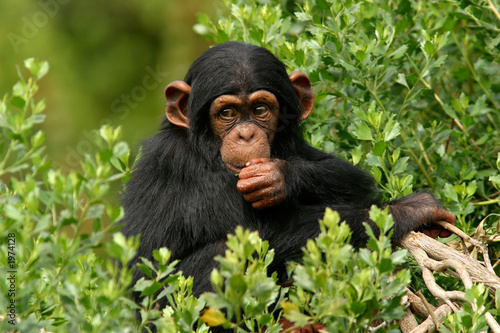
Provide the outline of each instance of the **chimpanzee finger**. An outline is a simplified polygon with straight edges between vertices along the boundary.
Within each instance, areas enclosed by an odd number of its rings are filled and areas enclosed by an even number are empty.
[[[245,194],[244,197],[246,201],[252,203],[253,208],[257,209],[261,209],[273,207],[283,202],[285,198],[284,194],[280,192],[276,192],[274,188],[267,188],[262,190],[257,191],[250,194]]]
[[[440,230],[434,229],[422,229],[421,232],[430,237],[435,239],[436,238],[439,236],[440,232]]]
[[[325,325],[320,323],[317,323],[312,325],[314,332],[319,332],[321,330],[325,329],[326,327]]]
[[[267,175],[263,176],[257,177],[254,177],[246,179],[240,179],[237,183],[237,188],[240,193],[245,194],[251,193],[268,187],[272,185],[274,181],[273,182],[273,177],[271,177]]]
[[[444,229],[442,231],[441,229],[438,235],[438,237],[445,238],[450,237],[453,233],[451,231]]]
[[[272,163],[262,163],[258,164],[252,164],[248,166],[246,166],[240,171],[239,176],[240,179],[247,179],[253,177],[261,176],[264,175],[273,174],[277,172]]]
[[[255,209],[259,210],[261,209],[273,207],[277,205],[283,201],[285,196],[279,195],[278,196],[274,196],[266,199],[255,202],[252,203],[252,207]]]
[[[275,194],[275,190],[271,187],[266,187],[255,191],[243,194],[244,198],[247,202],[256,202],[261,200],[265,200],[274,196]]]
[[[436,224],[430,223],[429,223],[421,230],[420,231],[430,237],[435,238],[439,237],[444,238],[451,236],[453,233],[450,231]]]
[[[443,221],[450,223],[450,224],[455,225],[456,220],[456,216],[447,210],[441,209],[438,218]],[[451,236],[453,233],[450,231],[445,229],[440,226],[434,224],[433,227],[439,231],[438,236],[444,238]]]
[[[433,221],[444,221],[454,225],[456,220],[456,216],[452,213],[442,208],[438,208],[438,209],[433,211]]]

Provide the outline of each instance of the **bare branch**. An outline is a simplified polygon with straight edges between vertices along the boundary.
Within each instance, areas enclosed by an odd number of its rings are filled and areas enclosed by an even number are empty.
[[[429,307],[427,301],[420,291],[416,292],[420,298],[408,290],[408,299],[411,304],[409,308],[422,317],[427,319],[415,328],[414,317],[407,311],[401,323],[401,329],[406,333],[431,332],[435,331],[445,316],[449,315],[452,311],[458,311],[460,303],[467,302],[464,291],[447,291],[438,285],[434,276],[434,272],[442,272],[460,279],[466,289],[472,288],[474,282],[479,282],[487,286],[490,294],[495,295],[500,288],[500,278],[494,272],[489,260],[487,246],[467,235],[462,231],[449,223],[439,222],[438,224],[456,234],[464,240],[479,249],[483,255],[484,262],[480,262],[469,255],[461,252],[422,234],[413,232],[403,239],[398,245],[408,250],[415,259],[421,268],[424,281],[430,292],[444,303],[436,309]],[[492,332],[500,333],[500,325],[490,313],[486,311],[485,318]],[[472,301],[471,306],[476,311],[484,311],[484,307],[478,307],[476,303]]]

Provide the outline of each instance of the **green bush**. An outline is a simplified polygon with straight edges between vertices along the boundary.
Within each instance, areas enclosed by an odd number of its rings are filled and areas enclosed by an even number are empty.
[[[102,332],[115,330],[132,332],[135,325],[135,306],[126,296],[131,277],[125,264],[121,269],[117,262],[127,263],[135,253],[138,244],[136,240],[127,241],[117,236],[107,242],[116,222],[123,216],[123,209],[106,201],[105,196],[109,191],[111,183],[124,177],[128,172],[129,148],[120,138],[120,130],[104,127],[94,133],[94,142],[99,151],[93,156],[86,156],[81,163],[81,173],[74,170],[66,172],[54,167],[44,151],[45,132],[35,129],[44,119],[45,100],[37,101],[34,96],[38,89],[37,80],[44,76],[48,70],[48,63],[29,59],[25,63],[32,76],[28,79],[23,78],[14,86],[10,97],[6,95],[0,105],[0,128],[2,132],[0,139],[0,221],[1,246],[0,257],[2,277],[8,276],[11,280],[0,279],[0,314],[7,315],[0,323],[0,328],[3,332],[16,329],[22,332],[39,332],[41,328],[61,332]],[[119,261],[115,262],[101,258],[95,251],[107,241],[106,252]]]
[[[349,244],[349,231],[334,212],[327,211],[318,239],[308,241],[303,260],[288,267],[296,280],[291,288],[276,287],[276,277],[265,274],[274,252],[256,234],[240,229],[227,239],[228,250],[211,277],[215,291],[196,298],[191,295],[192,279],[176,273],[167,248],[155,252],[156,265],[146,260],[139,267],[150,278],[139,281],[133,288],[145,296],[141,305],[134,304],[127,295],[132,272],[126,266],[135,253],[139,239],[127,240],[115,230],[124,211],[106,196],[130,175],[129,146],[120,139],[120,129],[106,126],[94,133],[95,154],[83,156],[79,170],[64,171],[53,164],[44,151],[45,133],[37,128],[44,119],[45,102],[36,100],[37,81],[47,73],[49,64],[31,59],[24,62],[32,77],[21,79],[0,103],[0,267],[4,278],[0,279],[0,331],[40,332],[42,328],[52,332],[138,332],[153,320],[162,332],[209,332],[209,327],[221,324],[237,332],[258,331],[279,332],[279,315],[301,324],[322,321],[329,332],[367,331],[369,326],[380,326],[379,331],[397,330],[396,320],[402,316],[400,301],[409,279],[416,289],[424,288],[419,272],[404,251],[393,251],[387,234],[370,238],[368,248],[354,253]],[[249,2],[228,0],[216,23],[201,15],[195,29],[214,41],[241,40],[270,48],[291,70],[300,70],[310,75],[317,97],[316,110],[305,123],[307,139],[315,146],[370,169],[389,199],[423,188],[430,188],[458,218],[457,225],[469,234],[476,233],[490,246],[490,258],[499,258],[498,226],[500,195],[500,40],[498,21],[490,1],[300,1],[274,0]],[[477,331],[484,328],[484,317],[467,306],[445,321],[451,331]],[[467,297],[485,306],[484,310],[496,315],[494,304],[481,284],[467,291]],[[393,220],[385,212],[373,208],[371,218],[388,233]],[[464,290],[453,278],[437,276],[439,285]],[[171,306],[157,310],[155,300],[166,296]],[[136,321],[136,310],[142,314],[142,323]],[[404,267],[393,275],[397,265]]]

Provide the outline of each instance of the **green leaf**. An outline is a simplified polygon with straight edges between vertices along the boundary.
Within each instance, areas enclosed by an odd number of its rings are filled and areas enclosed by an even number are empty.
[[[462,92],[460,96],[458,99],[454,98],[452,100],[452,105],[455,110],[460,113],[463,114],[466,112],[467,107],[469,103],[469,98],[463,93]]]
[[[45,132],[44,132],[40,130],[33,136],[31,141],[33,147],[38,147],[42,145],[44,143],[45,139]]]
[[[481,95],[476,101],[470,113],[471,116],[475,116],[479,114],[484,112],[487,109],[486,104],[487,95]]]
[[[391,254],[391,258],[392,262],[396,265],[403,264],[407,262],[408,255],[408,251],[406,250],[399,250],[397,251],[396,251]]]
[[[439,56],[432,64],[429,68],[429,70],[436,68],[438,68],[442,66],[445,62],[448,56],[449,55],[444,54],[444,55]]]
[[[383,141],[379,141],[377,142],[376,142],[372,150],[372,153],[377,156],[381,157],[385,151],[385,150],[387,147],[387,142]]]
[[[367,140],[372,141],[374,140],[372,134],[371,128],[364,122],[359,122],[357,123],[356,124],[356,129],[354,133],[359,140]]]
[[[456,24],[457,20],[450,14],[449,16],[448,14],[446,20],[441,28],[445,31],[452,31]]]
[[[353,113],[360,119],[366,121],[368,120],[365,112],[362,108],[358,107],[354,106],[356,107],[353,107]]]
[[[119,158],[125,156],[129,153],[129,148],[127,144],[124,142],[122,141],[118,143],[113,147],[113,156],[117,158]]]
[[[372,174],[377,182],[380,183],[382,178],[382,173],[379,168],[374,165],[371,169],[370,168]]]
[[[218,294],[208,292],[203,294],[202,294],[201,298],[207,302],[205,303],[209,306],[220,309],[227,308],[232,308],[231,304]]]
[[[408,20],[407,15],[404,15],[396,24],[396,35],[398,35],[402,32],[406,30],[407,28],[411,26],[411,22]]]
[[[105,125],[101,127],[99,131],[100,136],[108,143],[112,143],[114,139],[114,134],[113,129],[112,127],[108,125]]]
[[[167,248],[163,247],[161,248],[153,251],[153,257],[156,261],[162,265],[166,265],[166,263],[170,260],[171,254],[171,253]]]
[[[329,9],[332,5],[333,4],[326,0],[316,0],[316,5],[315,7],[320,10],[325,10]]]
[[[443,109],[448,116],[453,119],[458,119],[459,117],[456,113],[454,109],[447,104],[444,104],[443,107]]]
[[[404,86],[409,89],[408,83],[407,83],[405,75],[403,73],[399,73],[396,82]]]
[[[447,183],[446,183],[443,189],[443,194],[448,198],[453,201],[459,202],[458,201],[458,194],[457,192],[451,184]]]
[[[25,66],[32,74],[34,76],[38,79],[41,79],[47,73],[49,69],[49,65],[48,62],[44,61],[40,61],[33,58],[29,58],[24,61]]]
[[[361,146],[358,146],[353,150],[352,155],[352,163],[357,166],[361,159],[363,154]]]
[[[366,57],[367,56],[365,52],[361,50],[358,50],[355,55],[356,59],[360,60],[358,61],[363,61]]]
[[[401,127],[399,123],[393,119],[395,117],[391,117],[387,123],[384,129],[384,140],[386,141],[390,141],[399,136],[401,131]]]
[[[99,231],[102,225],[102,221],[99,217],[98,219],[95,219],[92,223],[92,228],[94,232],[95,232]]]
[[[164,286],[160,283],[155,281],[147,281],[151,283],[149,283],[142,289],[141,293],[141,297],[144,296],[151,296],[153,295],[163,287]]]
[[[388,258],[382,258],[380,261],[379,265],[378,263],[378,270],[382,273],[386,273],[391,272],[394,270],[394,266],[392,262],[393,261]]]
[[[145,274],[145,275],[151,279],[153,278],[153,270],[149,267],[143,264],[141,264],[137,266],[139,270]],[[134,288],[134,290],[139,291],[143,290],[138,288],[143,287],[144,287],[150,284],[148,283],[142,283],[137,286],[137,288]],[[138,282],[139,283],[141,280],[138,281]]]
[[[123,218],[124,212],[124,210],[122,206],[118,205],[110,205],[106,207],[106,211],[111,221],[117,221]]]
[[[360,71],[358,69],[358,68],[348,63],[343,60],[339,60],[340,65],[349,71],[356,72]]]
[[[440,50],[447,44],[448,40],[449,30],[442,34],[442,35],[437,38],[438,45],[437,50]]]
[[[430,41],[426,41],[423,48],[426,53],[430,55],[434,54],[435,50],[435,46]]]
[[[24,220],[23,215],[17,208],[9,204],[7,204],[4,210],[5,214],[7,217],[17,221],[22,221]]]
[[[86,218],[91,219],[100,218],[104,213],[104,208],[105,208],[103,204],[99,204],[97,205],[92,205],[88,210],[86,216]]]
[[[408,49],[408,47],[407,45],[403,45],[400,47],[391,54],[390,57],[395,58],[393,59],[398,59],[404,56],[406,53]]]
[[[395,174],[405,173],[408,167],[408,161],[409,157],[402,157],[404,158],[400,158],[396,161],[393,171],[394,175]]]
[[[355,314],[361,314],[365,311],[367,306],[365,303],[361,302],[352,302],[350,305],[350,307],[351,311]]]
[[[256,283],[252,288],[251,287],[250,293],[252,296],[262,298],[266,298],[270,297],[273,292],[278,288],[275,282],[269,279],[265,280],[266,281]]]
[[[24,109],[26,102],[22,97],[18,96],[13,96],[10,101],[11,105],[12,105],[20,109]]]

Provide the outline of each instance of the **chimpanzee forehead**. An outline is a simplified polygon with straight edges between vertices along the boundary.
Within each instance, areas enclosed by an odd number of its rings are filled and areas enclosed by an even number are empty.
[[[208,105],[217,97],[223,95],[239,95],[250,94],[259,90],[265,90],[271,92],[280,100],[285,101],[289,104],[296,105],[296,94],[290,81],[284,64],[270,52],[264,48],[239,42],[228,42],[214,47],[206,51],[193,63],[186,76],[185,80],[191,87],[190,103],[189,108],[191,113],[197,113]]]
[[[186,76],[186,81],[189,85],[193,81],[208,75],[212,80],[221,81],[221,83],[229,81],[235,83],[236,80],[239,85],[257,80],[263,81],[263,77],[270,75],[283,77],[287,76],[286,70],[284,64],[265,48],[239,42],[230,42],[221,44],[207,50],[194,62]]]

